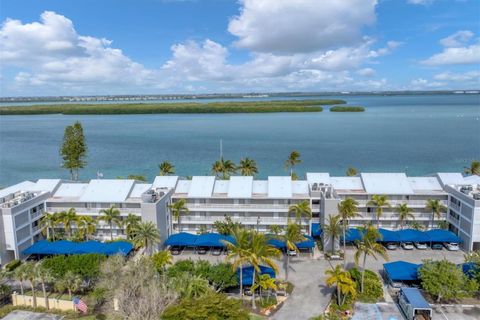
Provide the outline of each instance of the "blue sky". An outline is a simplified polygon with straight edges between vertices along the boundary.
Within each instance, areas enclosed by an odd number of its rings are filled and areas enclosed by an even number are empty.
[[[239,1],[217,0],[81,0],[1,0],[0,46],[2,63],[1,68],[1,96],[101,94],[115,94],[292,91],[326,91],[478,89],[480,73],[480,43],[479,38],[480,2],[476,0],[332,0],[328,1],[308,0],[245,0]]]

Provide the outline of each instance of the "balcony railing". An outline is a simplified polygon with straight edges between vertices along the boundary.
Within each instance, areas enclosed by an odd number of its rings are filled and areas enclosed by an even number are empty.
[[[238,222],[250,224],[256,224],[258,220],[259,224],[285,224],[289,221],[287,217],[260,217],[260,219],[257,217],[238,217],[230,216],[234,222]],[[216,221],[223,221],[225,217],[221,216],[182,216],[180,219],[180,224],[185,223],[193,222],[194,223],[198,222],[207,223],[212,223],[212,224]],[[305,219],[302,219],[302,224],[305,225],[309,222]]]
[[[388,201],[391,206],[391,207],[395,207],[399,205],[400,204],[406,204],[409,206],[417,206],[424,207],[426,206],[428,201],[426,200],[388,200]],[[371,200],[357,200],[360,206],[367,206],[367,203]],[[448,204],[447,200],[442,200],[439,202],[445,206],[449,205]],[[376,206],[370,205],[368,206],[370,207],[374,207]]]
[[[76,213],[85,214],[92,214],[99,215],[101,210],[106,209],[108,208],[76,208],[75,206],[74,210],[75,209]],[[141,208],[115,208],[120,211],[121,214],[136,213],[140,214],[141,212]],[[56,212],[67,211],[71,209],[71,207],[47,207],[46,210],[48,212],[54,213]]]
[[[186,208],[193,209],[228,209],[232,210],[239,209],[247,209],[251,210],[256,209],[279,210],[288,210],[290,204],[236,204],[232,203],[228,204],[206,203],[188,203]]]

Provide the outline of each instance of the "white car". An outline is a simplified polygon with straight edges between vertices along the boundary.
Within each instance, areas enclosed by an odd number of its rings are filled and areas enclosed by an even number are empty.
[[[448,249],[446,250],[453,251],[458,251],[459,249],[459,244],[457,243],[451,242],[453,243],[444,243],[444,246]]]
[[[426,250],[428,247],[426,243],[422,242],[415,242],[414,245],[418,250]]]
[[[412,242],[403,242],[401,245],[401,247],[405,250],[413,250],[414,248],[414,246]]]
[[[297,256],[297,251],[295,250],[287,250],[287,255],[292,256]]]

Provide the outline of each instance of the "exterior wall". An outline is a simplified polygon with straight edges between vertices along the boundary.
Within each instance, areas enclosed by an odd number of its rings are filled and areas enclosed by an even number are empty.
[[[173,189],[167,192],[164,196],[157,201],[153,203],[142,203],[141,208],[141,215],[142,221],[147,221],[152,222],[156,225],[159,230],[160,235],[162,244],[172,233],[172,227],[171,216],[167,206],[171,203],[171,196],[173,192]]]

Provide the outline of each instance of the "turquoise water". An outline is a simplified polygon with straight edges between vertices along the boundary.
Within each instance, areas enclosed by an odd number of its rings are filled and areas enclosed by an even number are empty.
[[[94,178],[99,170],[107,179],[132,174],[144,174],[151,180],[157,172],[157,164],[164,160],[169,160],[175,165],[179,175],[197,175],[208,174],[212,163],[219,157],[219,140],[223,140],[224,157],[236,161],[246,156],[256,159],[260,170],[260,177],[285,174],[283,163],[290,151],[294,149],[300,151],[303,161],[297,168],[299,175],[309,171],[325,171],[335,175],[343,175],[349,165],[366,172],[406,171],[408,175],[426,175],[441,171],[461,171],[471,160],[480,158],[480,95],[429,95],[425,96],[357,96],[339,97],[347,99],[349,104],[368,107],[365,113],[331,113],[327,111],[320,113],[239,114],[74,116],[52,115],[28,116],[0,116],[0,185],[5,186],[27,179],[50,178],[68,178],[68,172],[60,167],[59,147],[62,139],[64,127],[78,120],[83,124],[89,149],[87,167],[79,173],[82,179]]]

